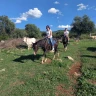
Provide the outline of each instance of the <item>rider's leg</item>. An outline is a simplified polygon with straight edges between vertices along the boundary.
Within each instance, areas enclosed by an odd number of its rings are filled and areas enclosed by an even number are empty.
[[[50,38],[50,40],[52,45],[52,49],[54,52],[54,46],[52,38]]]

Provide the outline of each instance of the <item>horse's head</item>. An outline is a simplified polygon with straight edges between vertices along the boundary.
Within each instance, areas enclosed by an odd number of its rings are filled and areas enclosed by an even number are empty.
[[[26,42],[27,38],[28,37],[23,37],[23,42]]]
[[[34,55],[36,55],[38,50],[38,46],[37,43],[33,43],[33,46],[32,47],[34,51]]]
[[[46,49],[47,45],[46,47],[47,42],[46,44],[47,40],[46,38],[43,39],[36,41],[38,42],[33,43],[33,46],[32,47],[34,51],[34,55],[36,55],[37,51],[38,51],[39,47],[44,48]]]

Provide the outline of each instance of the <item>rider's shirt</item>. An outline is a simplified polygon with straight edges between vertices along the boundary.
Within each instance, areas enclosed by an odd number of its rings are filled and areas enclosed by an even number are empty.
[[[51,30],[51,29],[47,31],[46,32],[48,38],[52,38],[52,34],[50,34]]]
[[[68,36],[69,35],[69,31],[64,31],[64,36]]]

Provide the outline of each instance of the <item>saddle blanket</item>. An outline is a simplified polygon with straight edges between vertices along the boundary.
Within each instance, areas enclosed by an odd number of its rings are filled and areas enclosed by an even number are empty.
[[[57,44],[56,43],[56,39],[55,41],[52,37],[52,45]],[[50,39],[47,38],[48,44],[50,44],[51,46],[51,42]]]

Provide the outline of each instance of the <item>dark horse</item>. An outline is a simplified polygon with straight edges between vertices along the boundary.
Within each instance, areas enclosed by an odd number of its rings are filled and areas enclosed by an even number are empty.
[[[68,41],[68,37],[63,35],[62,37],[62,41],[65,51],[67,50]]]
[[[45,39],[42,39],[38,41],[35,43],[33,43],[33,47],[34,53],[35,56],[37,52],[40,47],[42,49],[44,53],[43,54],[42,63],[46,62],[47,58],[46,57],[46,52],[51,51],[52,48],[50,42],[49,44],[48,38],[43,38]],[[58,44],[58,40],[57,39],[53,39],[54,43],[54,55],[53,59],[55,59],[55,57],[57,50]],[[58,54],[59,56],[59,53]]]

